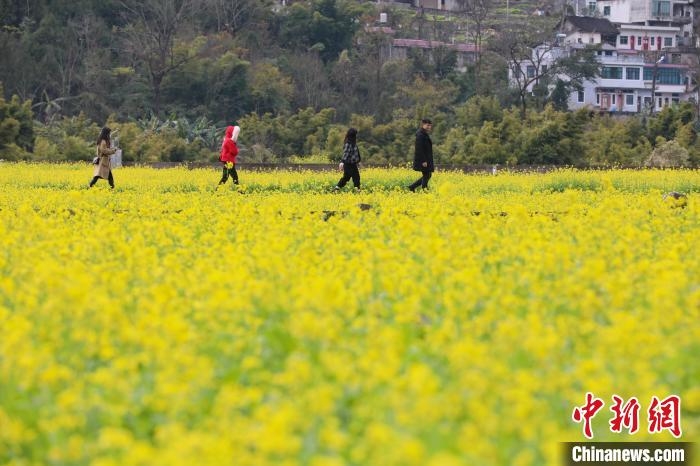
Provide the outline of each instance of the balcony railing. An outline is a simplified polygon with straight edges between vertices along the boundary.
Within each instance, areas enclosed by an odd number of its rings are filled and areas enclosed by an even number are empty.
[[[680,15],[674,15],[671,20],[675,23],[684,24],[689,24],[692,22],[692,18],[690,16]]]
[[[645,62],[644,57],[640,55],[619,55],[617,56],[602,56],[598,57],[600,63],[605,65],[612,64],[631,64],[642,66]]]

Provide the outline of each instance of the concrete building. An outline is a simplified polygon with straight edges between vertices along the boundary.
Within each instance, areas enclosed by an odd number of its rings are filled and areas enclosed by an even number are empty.
[[[689,37],[693,35],[693,21],[694,15],[693,0],[589,0],[589,10],[593,9],[595,13],[617,25],[658,26],[674,27],[679,28],[679,37]],[[654,37],[650,33],[648,37]]]
[[[570,109],[588,108],[602,112],[619,113],[638,113],[654,105],[656,111],[679,102],[698,98],[690,79],[691,70],[688,65],[669,63],[669,54],[659,52],[662,58],[656,63],[657,55],[637,50],[618,50],[608,44],[604,44],[598,52],[598,60],[601,65],[601,74],[598,79],[584,82],[582,90],[573,92],[570,96],[568,104]],[[550,49],[545,55],[533,50],[533,57],[539,56],[530,63],[524,63],[520,72],[525,76],[536,77],[539,70],[534,68],[535,63],[541,67],[550,67],[557,58],[575,53],[586,45],[574,44]],[[528,89],[532,91],[536,83],[532,83]],[[654,100],[652,103],[652,91],[654,91]],[[558,77],[567,80],[565,76]]]
[[[650,26],[631,24],[623,24],[619,26],[619,34],[617,44],[617,48],[623,50],[662,50],[676,47],[679,43],[679,28],[675,26]]]
[[[433,59],[433,53],[436,49],[443,48],[449,51],[454,51],[456,54],[456,70],[462,72],[466,72],[468,64],[475,61],[477,51],[477,47],[472,44],[451,44],[438,41],[432,41],[412,39],[404,39],[398,38],[393,39],[391,47],[386,51],[385,59],[396,59],[403,60],[408,58],[408,49],[420,49],[429,51],[428,57],[431,63]]]
[[[617,37],[619,33],[618,28],[607,19],[581,16],[566,16],[559,28],[561,33],[566,34],[564,43],[572,45],[575,44],[601,44],[606,43],[614,46],[617,42]]]
[[[582,91],[576,91],[570,96],[569,105],[571,109],[586,107],[609,112],[637,113],[652,105],[652,89],[654,85],[655,107],[656,112],[677,102],[690,100],[694,95],[690,84],[689,67],[685,65],[668,64],[664,62],[655,65],[655,60],[638,51],[611,51],[600,51],[601,75],[597,80],[585,82]],[[656,74],[656,79],[654,84],[654,74]]]

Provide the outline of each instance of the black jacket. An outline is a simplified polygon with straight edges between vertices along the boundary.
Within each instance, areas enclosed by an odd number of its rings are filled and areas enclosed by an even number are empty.
[[[361,162],[361,157],[359,147],[346,142],[343,149],[343,155],[340,161],[344,163],[349,163],[356,164]]]
[[[432,142],[427,132],[421,128],[416,132],[415,151],[413,169],[417,171],[429,170],[430,172],[434,172],[434,163],[432,147]],[[422,166],[423,162],[427,162],[427,167]]]

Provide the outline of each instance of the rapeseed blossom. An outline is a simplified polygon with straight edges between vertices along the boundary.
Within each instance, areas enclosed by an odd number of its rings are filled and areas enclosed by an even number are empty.
[[[0,176],[0,464],[140,465],[221,464],[252,465],[559,465],[561,441],[581,441],[581,430],[569,416],[588,390],[608,401],[613,394],[646,401],[676,393],[683,399],[683,438],[695,439],[700,431],[697,357],[700,352],[700,217],[694,192],[700,191],[700,174],[693,171],[623,171],[480,175],[437,173],[431,192],[414,194],[400,189],[414,174],[405,170],[365,169],[363,193],[329,193],[337,174],[303,172],[241,173],[242,188],[215,190],[216,174],[207,170],[126,168],[116,172],[117,189],[85,189],[85,166],[2,164]],[[612,434],[603,415],[592,423],[597,440],[673,440],[671,434]],[[662,194],[674,191],[689,193],[684,209],[668,205]]]

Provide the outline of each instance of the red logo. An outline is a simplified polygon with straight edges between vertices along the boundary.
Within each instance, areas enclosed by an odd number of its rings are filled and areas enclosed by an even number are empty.
[[[591,420],[604,405],[604,403],[600,398],[595,398],[592,393],[588,392],[586,396],[586,404],[580,407],[576,407],[572,413],[572,417],[575,422],[580,423],[583,419],[584,425],[583,430],[584,434],[588,439],[593,438],[593,435],[591,425]]]
[[[680,396],[672,395],[662,400],[653,395],[648,411],[648,432],[654,434],[668,430],[675,438],[680,438],[682,434],[680,419],[681,415],[680,407],[681,403]],[[635,396],[626,401],[617,395],[612,395],[613,405],[609,408],[613,415],[609,422],[610,432],[621,433],[625,430],[630,434],[635,434],[639,429],[639,415],[641,408],[639,401]],[[591,421],[604,405],[603,400],[594,396],[591,392],[587,392],[585,404],[574,408],[571,418],[577,423],[583,422],[583,433],[586,438],[592,439],[594,435],[592,430]]]
[[[648,418],[649,422],[648,433],[658,433],[667,430],[671,432],[674,437],[679,438],[682,433],[680,423],[680,397],[673,395],[661,401],[655,396],[652,397],[652,401],[648,411]]]
[[[616,403],[609,409],[615,414],[614,418],[610,420],[610,431],[620,433],[623,427],[628,429],[630,435],[637,432],[639,428],[639,415],[640,405],[636,397],[631,398],[623,405],[623,399],[616,395],[613,395],[613,401]]]

